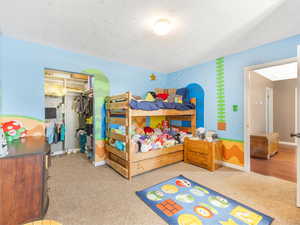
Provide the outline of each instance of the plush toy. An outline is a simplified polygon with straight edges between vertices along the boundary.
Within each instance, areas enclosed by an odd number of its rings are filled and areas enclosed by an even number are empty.
[[[153,95],[156,93],[152,92],[154,93],[150,92],[148,92],[146,95],[145,100],[148,101],[155,101],[155,97],[157,97]]]
[[[162,144],[160,142],[156,142],[152,144],[152,149],[158,149],[162,148]]]
[[[113,139],[109,139],[108,143],[110,144],[108,145],[114,146],[115,140]]]
[[[160,93],[162,94],[157,94],[156,97],[157,100],[162,100],[163,101],[167,100],[167,99],[169,95],[165,93]]]
[[[144,127],[144,131],[146,135],[153,135],[154,133],[154,129],[150,127]]]
[[[161,135],[162,133],[161,129],[157,128],[156,129],[155,127],[154,132],[156,135]]]
[[[118,150],[123,151],[125,150],[125,143],[118,140],[116,140],[114,144],[114,145]]]
[[[169,128],[169,124],[168,120],[164,120],[161,122],[162,130]]]
[[[155,141],[157,144],[159,141],[160,145],[162,145],[164,144],[164,139],[161,134],[160,137],[159,135]]]
[[[152,149],[152,145],[151,141],[146,139],[145,141],[141,142],[141,150],[139,151],[143,152],[147,152],[151,150]]]
[[[183,102],[183,97],[180,95],[176,95],[174,99],[175,104],[176,103],[178,103],[182,104]]]
[[[12,121],[1,123],[1,126],[3,130],[8,142],[19,139],[26,136],[27,132],[26,128],[22,127],[22,124],[18,121],[12,120],[14,121]]]

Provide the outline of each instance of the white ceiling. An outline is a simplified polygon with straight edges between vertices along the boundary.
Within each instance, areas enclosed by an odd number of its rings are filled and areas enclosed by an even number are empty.
[[[288,79],[292,79],[297,78],[297,62],[293,62],[293,63],[284,64],[282,65],[269,67],[261,69],[255,70],[255,72],[256,72],[263,76],[272,81],[284,80]]]
[[[170,72],[200,63],[276,40],[288,37],[300,33],[299,25],[300,21],[300,0],[294,0],[87,0],[0,0],[0,30],[3,34],[20,39],[36,42],[77,52],[97,56],[101,58],[150,69],[160,72]],[[169,18],[173,25],[173,30],[166,36],[156,36],[152,30],[152,24],[160,17]]]

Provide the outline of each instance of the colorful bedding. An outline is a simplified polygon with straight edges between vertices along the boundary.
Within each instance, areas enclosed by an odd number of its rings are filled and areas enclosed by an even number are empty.
[[[130,105],[131,108],[136,110],[140,110],[151,111],[162,109],[170,109],[183,110],[181,111],[195,109],[195,105],[191,103],[182,103],[168,102],[164,102],[159,100],[153,101],[141,101],[131,100]]]

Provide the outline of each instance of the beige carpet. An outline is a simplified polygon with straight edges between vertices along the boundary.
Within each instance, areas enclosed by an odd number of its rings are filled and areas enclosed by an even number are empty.
[[[135,196],[135,191],[140,190],[181,174],[197,182],[275,218],[273,225],[300,225],[300,209],[295,207],[295,200],[296,192],[294,183],[252,173],[245,173],[226,168],[222,168],[213,173],[197,167],[183,163],[179,163],[137,176],[130,182],[120,176],[109,167],[105,166],[94,168],[81,154],[77,154],[53,158],[50,173],[51,177],[49,181],[50,191],[50,204],[48,213],[46,218],[59,221],[65,225],[148,225],[152,224],[157,225],[163,225],[167,224],[139,199]]]

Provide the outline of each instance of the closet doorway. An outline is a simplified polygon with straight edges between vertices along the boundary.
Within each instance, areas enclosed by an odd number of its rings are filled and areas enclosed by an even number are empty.
[[[45,135],[50,146],[52,156],[76,153],[82,153],[84,157],[92,161],[94,157],[94,123],[94,105],[93,82],[93,76],[88,74],[76,73],[66,71],[50,69],[44,69],[44,89],[45,97],[44,101],[45,115]]]

